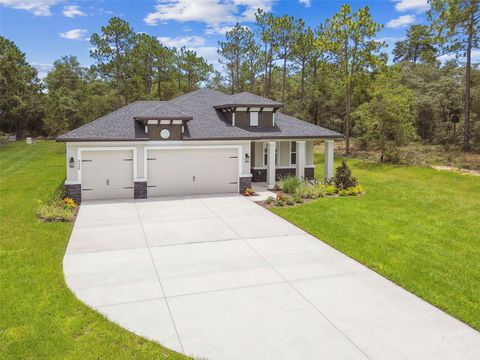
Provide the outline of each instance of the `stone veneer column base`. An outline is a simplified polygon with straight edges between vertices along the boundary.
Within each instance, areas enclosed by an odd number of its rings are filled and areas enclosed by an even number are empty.
[[[283,177],[292,176],[296,176],[296,168],[276,168],[276,180],[279,181]],[[266,169],[256,169],[251,171],[253,175],[252,182],[266,182]],[[307,180],[314,180],[314,167],[306,167],[304,171],[304,178]]]
[[[252,179],[252,177],[240,177],[239,180],[239,193],[243,194],[247,188],[251,187]]]
[[[314,167],[306,167],[304,171],[304,176],[306,180],[313,180],[314,178]]]
[[[67,196],[68,197],[72,199],[78,204],[82,203],[81,202],[81,185],[79,184],[68,184],[70,185],[65,185],[65,188]]]
[[[145,181],[137,181],[139,182],[134,182],[134,199],[143,199],[147,198],[147,182]]]

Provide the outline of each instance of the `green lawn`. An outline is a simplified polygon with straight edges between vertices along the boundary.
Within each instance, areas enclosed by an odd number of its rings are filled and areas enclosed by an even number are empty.
[[[62,261],[72,225],[64,223],[40,223],[35,215],[39,200],[45,197],[62,183],[65,171],[64,144],[52,142],[40,142],[36,145],[27,146],[20,142],[10,144],[0,149],[0,335],[0,351],[2,359],[184,359],[185,357],[135,335],[108,321],[75,298],[64,282],[62,270]]]
[[[428,168],[397,166],[368,163],[353,159],[348,161],[353,173],[368,192],[364,196],[343,198],[322,198],[302,206],[273,209],[274,212],[302,228],[327,243],[475,328],[480,330],[480,177],[439,171]],[[323,178],[323,156],[315,153],[316,177]]]
[[[299,207],[275,210],[279,214],[368,266],[476,328],[480,328],[480,178],[420,168],[379,165],[350,160],[354,173],[367,190],[366,196],[350,198],[325,198]],[[64,145],[52,142],[41,142],[34,146],[27,146],[22,143],[10,144],[0,150],[0,349],[3,359],[106,359],[155,358],[182,359],[186,358],[154,343],[138,337],[111,323],[76,299],[65,285],[62,272],[62,260],[72,225],[59,223],[47,224],[39,222],[34,215],[39,201],[46,196],[62,182],[65,170]],[[317,175],[321,175],[322,156],[316,154]]]

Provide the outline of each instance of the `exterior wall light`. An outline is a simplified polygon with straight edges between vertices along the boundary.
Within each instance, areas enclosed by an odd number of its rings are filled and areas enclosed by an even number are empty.
[[[69,166],[70,168],[74,168],[75,166],[75,162],[73,157],[70,157],[69,162]]]
[[[250,161],[250,157],[248,153],[246,153],[245,156],[245,163],[249,163]]]

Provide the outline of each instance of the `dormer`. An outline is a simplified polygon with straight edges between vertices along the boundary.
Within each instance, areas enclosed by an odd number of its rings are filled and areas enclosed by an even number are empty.
[[[187,122],[191,120],[193,116],[190,116],[169,106],[165,103],[162,103],[154,108],[134,117],[134,120],[143,125],[145,133],[147,134],[150,140],[162,141],[177,140],[182,140],[184,135]]]
[[[183,119],[167,119],[159,117],[155,118],[151,117],[149,118],[141,119],[135,118],[135,120],[140,122],[144,127],[145,132],[148,136],[150,140],[160,140],[164,141],[169,140],[182,140],[185,130],[186,122],[189,120]]]
[[[282,105],[281,103],[249,93],[241,93],[229,96],[228,103],[219,104],[214,106],[215,109],[222,112],[226,120],[229,125],[242,128],[269,127],[275,127],[275,113]]]

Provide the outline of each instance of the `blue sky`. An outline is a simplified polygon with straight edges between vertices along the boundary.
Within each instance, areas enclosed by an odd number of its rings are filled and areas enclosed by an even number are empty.
[[[236,21],[252,28],[255,10],[260,7],[276,15],[288,14],[304,19],[307,25],[315,28],[324,20],[337,12],[342,4],[348,3],[355,9],[368,5],[371,10],[374,20],[385,25],[377,37],[386,41],[390,46],[390,52],[394,42],[403,37],[408,24],[425,22],[428,7],[427,0],[378,0],[374,1],[344,0],[176,0],[144,0],[130,1],[122,0],[74,1],[52,0],[0,0],[0,33],[16,43],[27,56],[27,60],[39,70],[43,77],[54,61],[64,55],[76,55],[83,66],[91,65],[89,36],[95,32],[100,32],[101,25],[106,25],[110,17],[118,16],[128,21],[136,32],[144,32],[157,37],[167,46],[188,46],[220,69],[216,52],[218,41],[223,39],[224,34]]]

